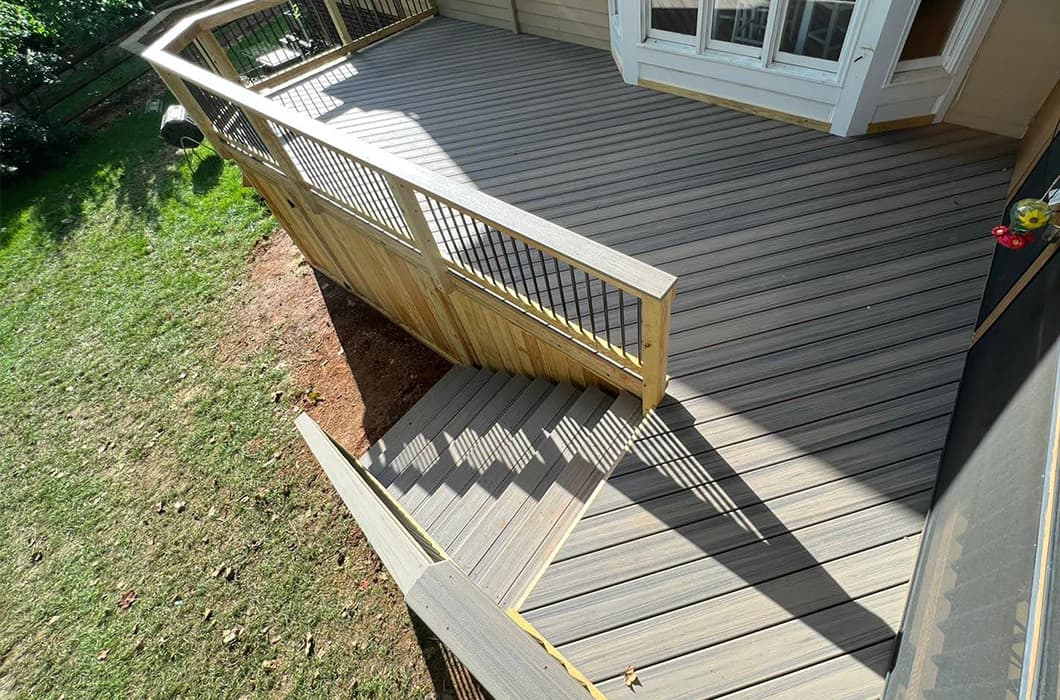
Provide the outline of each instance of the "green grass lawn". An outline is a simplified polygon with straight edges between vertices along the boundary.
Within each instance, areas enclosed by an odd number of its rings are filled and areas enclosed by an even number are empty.
[[[0,698],[144,698],[253,696],[423,698],[431,689],[397,591],[382,578],[363,538],[304,452],[291,423],[298,407],[272,398],[275,391],[298,393],[275,350],[267,346],[237,365],[216,360],[216,347],[253,249],[276,225],[234,167],[209,158],[194,173],[157,141],[158,114],[127,117],[88,143],[69,163],[45,176],[4,188],[0,237],[0,423]],[[136,600],[126,608],[119,603],[132,590]]]

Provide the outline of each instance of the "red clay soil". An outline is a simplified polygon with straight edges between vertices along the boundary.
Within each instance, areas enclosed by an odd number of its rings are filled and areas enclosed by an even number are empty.
[[[237,361],[271,341],[288,367],[300,392],[297,396],[281,398],[300,401],[304,410],[351,453],[361,455],[450,369],[450,364],[363,302],[310,268],[286,233],[282,229],[258,246],[249,274],[238,295],[243,305],[235,311],[233,332],[226,334],[219,350],[222,360]]]

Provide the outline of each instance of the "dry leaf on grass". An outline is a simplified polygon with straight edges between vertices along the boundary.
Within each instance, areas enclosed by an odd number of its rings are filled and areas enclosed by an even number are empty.
[[[311,657],[313,653],[315,644],[312,633],[307,633],[304,642],[304,650],[306,657]]]
[[[137,598],[135,591],[129,589],[121,598],[118,604],[119,609],[126,610],[131,607]]]
[[[222,578],[225,580],[230,581],[234,579],[235,573],[234,569],[226,564],[223,564],[215,569],[212,574],[212,578]]]
[[[261,665],[262,669],[266,671],[270,671],[276,669],[279,663],[277,659],[270,659],[268,660],[264,660]]]
[[[104,649],[97,654],[97,660],[101,662],[105,661],[108,657],[109,653],[109,649]]]
[[[230,646],[234,644],[239,640],[242,630],[239,626],[224,630],[222,641],[225,646]]]

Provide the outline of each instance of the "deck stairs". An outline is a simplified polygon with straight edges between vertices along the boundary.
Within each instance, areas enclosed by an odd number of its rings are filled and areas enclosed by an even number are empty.
[[[517,606],[552,559],[590,501],[628,447],[641,420],[641,401],[628,393],[614,397],[594,388],[588,389],[459,365],[450,371],[406,415],[358,460],[408,516],[488,597],[505,609]]]

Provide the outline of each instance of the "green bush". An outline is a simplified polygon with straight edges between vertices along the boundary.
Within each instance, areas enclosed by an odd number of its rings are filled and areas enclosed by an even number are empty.
[[[20,2],[0,0],[0,72],[6,94],[18,96],[55,80],[59,72],[74,62],[83,59],[85,54],[114,39],[137,23],[148,12],[142,0],[24,0]]]
[[[57,43],[51,30],[41,19],[25,6],[4,0],[0,0],[0,73],[6,93],[20,94],[53,80],[62,60],[56,51]]]
[[[4,179],[13,179],[22,175],[47,169],[72,150],[81,136],[77,128],[37,121],[25,115],[18,115],[5,111],[0,111],[0,176]]]

